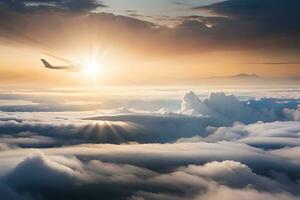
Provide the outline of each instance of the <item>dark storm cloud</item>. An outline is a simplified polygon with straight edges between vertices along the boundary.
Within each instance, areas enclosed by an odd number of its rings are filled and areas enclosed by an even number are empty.
[[[196,7],[192,9],[204,9],[219,14],[211,17],[197,16],[198,15],[172,17],[164,16],[156,16],[156,18],[170,19],[170,23],[176,22],[177,26],[170,28],[161,26],[131,17],[117,16],[112,14],[96,13],[89,14],[78,18],[80,11],[91,11],[99,7],[105,7],[102,2],[85,0],[45,1],[42,5],[39,0],[31,1],[30,6],[22,1],[2,1],[0,5],[5,12],[1,13],[0,26],[0,32],[3,37],[23,43],[28,43],[33,46],[51,48],[58,48],[63,42],[66,45],[77,43],[79,35],[74,34],[66,39],[65,33],[78,32],[78,30],[89,30],[90,38],[104,38],[106,43],[113,45],[116,40],[120,49],[129,47],[134,40],[135,44],[131,51],[142,52],[149,56],[164,55],[206,51],[221,49],[247,49],[258,48],[271,49],[278,48],[283,51],[295,48],[299,49],[300,44],[299,37],[300,29],[299,25],[300,15],[297,9],[299,6],[299,2],[295,0],[287,2],[282,0],[276,1],[267,0],[263,1],[232,0],[214,4],[203,7]],[[25,15],[20,12],[11,12],[26,9],[33,9],[38,11]],[[126,34],[113,34],[117,32],[126,32]],[[149,49],[155,49],[150,55],[149,54]],[[65,38],[62,43],[59,38]],[[53,5],[45,5],[45,2]],[[114,35],[113,39],[109,36]],[[138,33],[139,37],[135,37]]]
[[[57,2],[58,5],[63,8],[74,11],[91,10],[92,10],[99,7],[106,7],[105,5],[94,0],[65,0],[63,1]]]
[[[223,17],[206,18],[205,21],[214,25],[213,33],[217,34],[224,34],[224,39],[232,34],[234,34],[231,36],[243,39],[262,40],[276,42],[283,44],[286,42],[289,46],[299,47],[299,40],[298,35],[300,32],[300,28],[299,24],[300,16],[298,9],[300,6],[300,2],[296,0],[287,1],[283,0],[266,0],[262,1],[258,0],[229,0],[217,3],[208,6],[200,7],[195,7],[192,9],[205,9]]]
[[[298,22],[300,19],[300,15],[298,11],[299,5],[300,7],[300,2],[296,0],[292,0],[288,1],[280,0],[272,1],[274,0],[266,0],[262,1],[256,0],[227,0],[229,1],[222,2],[207,6],[201,8],[204,9],[208,9],[213,12],[224,16],[229,17],[242,23],[250,23],[256,24],[257,28],[261,29],[266,28],[262,30],[269,32],[277,32],[277,31],[285,33],[299,31],[300,29]]]
[[[31,11],[38,10],[59,9],[66,11],[79,12],[86,11],[90,11],[95,9],[99,7],[106,7],[102,2],[94,0],[5,0],[0,2],[0,9],[4,9],[18,12]]]

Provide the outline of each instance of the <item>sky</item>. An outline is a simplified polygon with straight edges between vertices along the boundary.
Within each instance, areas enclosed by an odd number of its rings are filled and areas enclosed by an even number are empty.
[[[0,23],[1,83],[8,85],[34,86],[107,85],[188,85],[199,84],[203,78],[216,77],[230,77],[241,74],[257,75],[262,77],[293,78],[299,77],[299,22],[298,1],[270,0],[263,1],[257,0],[189,0],[185,1],[161,0],[148,1],[144,0],[130,0],[126,1],[116,0],[5,0],[0,2]],[[63,58],[97,68],[92,73],[56,71],[44,69],[39,59],[46,58],[53,64],[67,64],[54,57]]]
[[[300,58],[300,0],[90,0],[0,0],[0,200],[97,200],[102,199],[121,200],[300,200]],[[55,67],[64,69],[50,69],[49,65]],[[41,60],[50,62],[44,66]]]

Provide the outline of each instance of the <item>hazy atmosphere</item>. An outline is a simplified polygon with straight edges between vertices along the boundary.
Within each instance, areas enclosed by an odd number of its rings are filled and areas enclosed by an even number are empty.
[[[97,199],[138,200],[300,200],[300,92],[300,0],[130,0],[1,0],[0,5],[0,200],[92,200]]]

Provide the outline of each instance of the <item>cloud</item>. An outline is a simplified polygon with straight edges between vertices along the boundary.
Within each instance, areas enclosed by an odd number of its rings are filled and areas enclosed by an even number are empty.
[[[279,156],[287,159],[299,164],[300,162],[299,156],[300,154],[300,147],[298,146],[294,147],[287,147],[280,149],[278,149],[271,151],[271,153],[277,156]]]
[[[37,5],[30,6],[22,1],[5,1],[0,4],[2,10],[0,24],[1,36],[15,43],[26,45],[40,49],[59,52],[66,47],[73,47],[67,51],[72,52],[78,40],[83,41],[80,47],[84,47],[85,43],[99,43],[116,48],[114,53],[125,53],[131,55],[136,62],[138,52],[142,59],[147,58],[150,62],[163,56],[186,55],[192,53],[210,52],[217,50],[257,50],[257,48],[270,49],[278,49],[282,52],[289,50],[299,50],[299,45],[298,35],[300,30],[297,22],[300,17],[297,10],[298,2],[294,0],[287,3],[283,0],[275,1],[248,1],[232,0],[201,7],[222,16],[213,17],[193,16],[175,19],[181,23],[173,28],[161,26],[131,17],[119,16],[109,13],[90,12],[107,6],[100,1],[80,0],[47,1],[45,2],[55,6],[39,5],[41,1],[26,1]],[[30,10],[30,14],[19,12],[15,13],[15,10]],[[115,32],[126,32],[126,34],[114,35]],[[87,34],[88,38],[83,37],[83,33]],[[149,49],[154,50],[149,55]],[[140,38],[135,37],[138,32]],[[134,47],[130,44],[135,41]],[[39,12],[31,12],[35,9]]]
[[[289,109],[287,108],[283,110],[283,112],[285,116],[288,120],[300,121],[300,107],[296,108],[298,109]]]
[[[146,111],[124,108],[103,111],[69,112],[0,112],[0,194],[7,199],[85,199],[167,199],[184,200],[213,199],[221,196],[227,199],[241,198],[299,200],[300,136],[300,124],[285,114],[286,110],[297,110],[298,99],[274,98],[263,98],[239,100],[236,96],[222,93],[213,93],[207,96],[203,94],[199,97],[192,91],[185,93],[179,110],[169,110],[165,108],[157,111]],[[24,97],[2,96],[15,101]],[[43,103],[51,105],[51,100]],[[169,101],[174,103],[179,102],[173,99]],[[40,103],[41,99],[32,101]],[[165,105],[167,101],[158,105]]]
[[[225,17],[217,18],[212,18],[211,22],[218,31],[214,32],[218,34],[223,33],[223,37],[231,37],[230,34],[235,37],[238,37],[238,40],[252,39],[253,40],[263,40],[259,45],[265,44],[268,45],[273,45],[267,42],[267,38],[271,39],[271,42],[283,45],[286,41],[286,45],[293,46],[292,41],[299,43],[296,37],[300,30],[297,22],[300,18],[300,16],[296,8],[299,6],[299,1],[295,0],[290,1],[287,3],[283,0],[272,1],[272,0],[261,1],[257,0],[229,0],[202,7],[194,7],[194,9],[205,9]],[[234,32],[239,30],[239,37]],[[282,40],[278,38],[282,36]]]
[[[32,197],[31,198],[29,194],[23,194],[25,195],[19,194],[11,188],[5,184],[0,183],[0,190],[1,198],[3,198],[5,200],[33,200]]]
[[[284,194],[278,194],[270,193],[260,192],[253,190],[250,189],[240,190],[231,189],[226,187],[221,187],[221,188],[215,191],[209,193],[203,197],[201,197],[201,199],[206,200],[210,200],[222,198],[223,199],[229,199],[234,200],[243,199],[247,200],[256,199],[261,200],[265,199],[272,200],[294,200],[298,198],[299,197],[294,197],[288,194],[282,193]]]
[[[202,101],[192,92],[187,92],[182,101],[180,114],[181,113],[188,115],[196,116],[200,115],[213,117],[228,123],[238,121],[246,123],[251,123],[259,121],[265,121],[284,120],[285,118],[283,111],[287,107],[293,106],[293,101],[288,101],[288,103],[281,104],[281,102],[277,102],[272,99],[267,99],[265,98],[257,100],[253,100],[241,101],[237,99],[234,95],[227,95],[223,92],[215,93],[211,93],[208,98],[207,98]]]
[[[298,122],[294,122],[290,121],[286,122],[280,122],[276,121],[276,122],[267,123],[259,122],[252,124],[246,125],[238,123],[231,127],[221,127],[214,129],[212,129],[206,138],[201,138],[202,140],[207,141],[234,141],[247,144],[253,146],[265,149],[277,149],[287,147],[299,146],[300,144],[299,136],[298,132],[300,127]]]
[[[89,11],[95,9],[99,7],[105,7],[107,6],[100,2],[102,1],[88,0],[67,0],[63,1],[57,2],[58,6],[68,10],[75,11]]]
[[[10,1],[12,0],[5,0],[0,3],[0,9],[5,9],[14,11],[19,12],[26,12],[41,11],[45,10],[46,11],[51,9],[55,10],[56,9],[60,9],[64,11],[78,12],[91,11],[99,7],[106,7],[101,1],[91,0],[26,0],[22,1],[18,0]]]
[[[272,179],[254,174],[246,165],[234,161],[212,162],[202,165],[193,165],[177,168],[163,173],[155,172],[151,170],[126,164],[117,164],[92,160],[85,162],[79,160],[75,158],[68,158],[60,156],[51,157],[40,153],[37,153],[26,158],[17,165],[16,168],[6,175],[3,183],[11,190],[21,191],[25,192],[35,199],[36,197],[51,198],[55,196],[58,199],[72,198],[73,199],[97,199],[101,198],[120,199],[137,199],[141,198],[152,199],[196,199],[200,198],[209,199],[224,193],[226,191],[225,199],[232,197],[232,193],[242,197],[247,194],[257,198],[267,197],[271,199],[297,199],[297,193],[290,193],[286,192],[286,186]],[[59,195],[54,191],[61,190]],[[39,191],[43,191],[42,195]]]
[[[218,116],[208,105],[203,102],[196,96],[194,92],[190,91],[184,95],[181,105],[181,113],[189,115],[203,115],[214,116]]]
[[[53,147],[57,146],[87,143],[112,143],[117,144],[129,142],[150,143],[162,143],[178,141],[193,141],[191,140],[219,141],[223,140],[244,142],[250,145],[261,145],[265,148],[276,148],[284,146],[294,146],[299,143],[291,138],[283,138],[295,134],[284,127],[288,126],[298,128],[297,124],[292,122],[274,123],[261,123],[258,121],[271,122],[279,120],[284,121],[290,119],[284,115],[284,110],[294,108],[297,104],[297,100],[267,99],[248,100],[244,101],[238,100],[235,96],[222,93],[212,93],[208,97],[201,100],[192,92],[187,92],[182,99],[181,109],[175,111],[171,111],[167,109],[161,109],[157,111],[147,111],[123,108],[103,111],[98,111],[74,112],[77,108],[73,109],[72,113],[65,112],[61,112],[59,117],[57,116],[57,104],[52,105],[52,101],[40,103],[33,105],[37,111],[40,106],[51,108],[56,112],[40,112],[30,113],[31,109],[26,112],[7,112],[0,113],[0,142],[5,143],[10,146],[29,147]],[[282,126],[282,133],[277,135],[276,138],[269,134],[264,134],[256,135],[259,128],[264,129],[264,126],[270,126],[269,131],[273,130],[273,126],[278,128]],[[162,107],[168,102],[156,100]],[[177,101],[170,100],[173,104]],[[140,106],[149,104],[146,102]],[[133,104],[128,101],[128,105]],[[252,123],[256,124],[247,126]],[[138,100],[130,100],[134,102]]]
[[[277,156],[263,149],[251,147],[245,144],[234,142],[223,142],[209,143],[205,142],[191,143],[186,143],[162,144],[122,144],[118,145],[106,144],[85,144],[58,148],[38,149],[48,156],[59,156],[76,157],[81,160],[85,161],[94,160],[100,160],[104,162],[126,164],[137,166],[161,172],[183,166],[188,165],[201,165],[209,162],[230,160],[242,163],[248,166],[254,173],[265,176],[276,178],[275,174],[283,174],[292,180],[296,180],[300,178],[298,173],[299,165],[291,160]],[[33,152],[31,149],[26,149],[22,148],[2,152],[2,157],[7,165],[2,170],[13,168],[16,162],[26,155]],[[285,181],[278,176],[279,180]]]
[[[69,162],[64,165],[53,161],[41,154],[36,156],[29,156],[23,161],[9,174],[7,178],[8,184],[16,188],[26,187],[30,188],[37,187],[55,187],[57,188],[64,187],[70,184],[76,184],[76,179],[83,178],[78,168],[75,170],[71,167],[80,167],[79,163],[75,160],[65,160]],[[45,179],[41,179],[42,175]],[[43,181],[46,179],[48,181]]]
[[[204,136],[206,135],[205,127],[210,126],[219,126],[220,122],[215,122],[213,119],[206,117],[174,116],[154,115],[131,114],[123,115],[105,116],[93,117],[92,120],[70,120],[67,122],[63,119],[56,120],[56,122],[39,121],[22,119],[19,121],[11,119],[0,121],[0,125],[1,129],[0,134],[1,136],[0,141],[25,147],[41,147],[58,146],[66,144],[95,143],[109,143],[138,142],[145,143],[156,142],[160,143],[174,141],[184,136],[188,137],[200,134]]]

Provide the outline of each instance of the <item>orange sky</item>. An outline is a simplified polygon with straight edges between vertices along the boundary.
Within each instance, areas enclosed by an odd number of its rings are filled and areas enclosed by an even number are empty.
[[[291,46],[292,42],[287,38],[279,37],[253,36],[246,33],[238,38],[232,37],[225,32],[223,36],[218,33],[220,27],[205,27],[201,21],[184,21],[180,24],[171,28],[134,18],[104,13],[63,13],[59,11],[28,12],[20,13],[13,11],[3,12],[0,24],[0,73],[1,78],[0,82],[9,84],[75,85],[97,84],[102,85],[147,85],[197,84],[200,78],[216,76],[230,76],[238,74],[254,74],[266,77],[294,77],[300,75],[299,60],[299,49]],[[53,64],[67,65],[45,53],[79,62],[85,65],[91,62],[98,68],[97,73],[91,74],[82,72],[70,72],[45,69],[40,61],[41,58],[46,58]],[[252,63],[269,63],[277,62],[284,63],[280,65],[260,64],[248,64]],[[253,37],[249,41],[247,37]],[[256,27],[251,27],[254,31]]]

